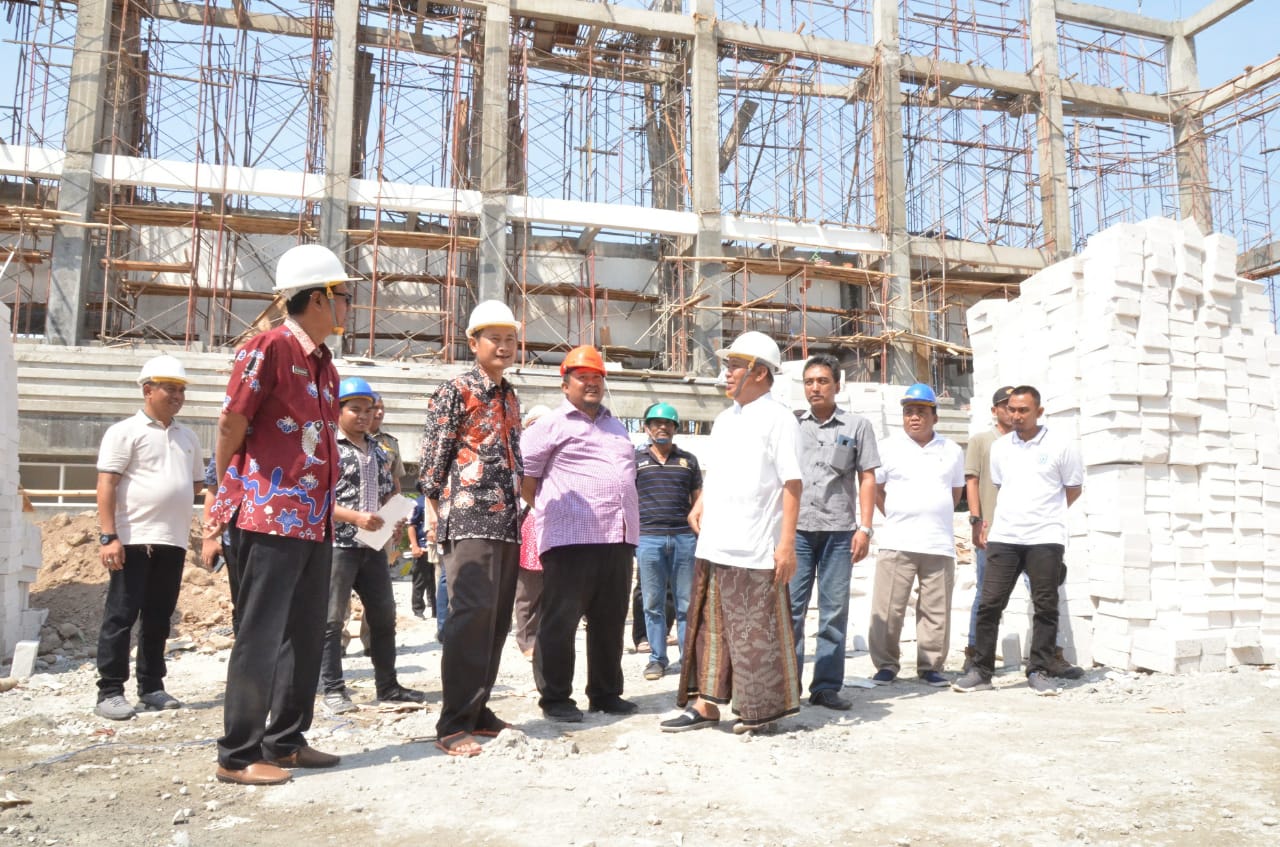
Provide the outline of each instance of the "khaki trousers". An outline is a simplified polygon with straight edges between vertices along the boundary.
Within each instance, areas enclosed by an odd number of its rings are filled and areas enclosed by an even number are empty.
[[[896,675],[900,670],[900,641],[906,610],[915,581],[919,581],[919,592],[916,609],[917,673],[943,670],[949,647],[949,616],[954,580],[954,557],[882,549],[878,553],[872,603],[872,617],[868,637],[870,656],[876,668],[892,670]]]

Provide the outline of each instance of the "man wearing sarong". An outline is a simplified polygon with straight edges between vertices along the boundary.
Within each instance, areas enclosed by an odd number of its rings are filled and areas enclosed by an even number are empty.
[[[699,535],[686,634],[687,654],[682,662],[676,705],[687,707],[679,716],[662,722],[662,731],[681,732],[718,724],[721,706],[732,704],[739,718],[733,727],[735,734],[767,730],[775,721],[799,712],[799,683],[791,623],[788,584],[796,569],[795,539],[803,477],[796,452],[798,426],[794,413],[770,396],[774,375],[782,369],[778,344],[760,332],[745,332],[728,348],[716,353],[722,359],[731,406],[716,417],[710,440],[711,469],[701,494],[690,513],[689,522]]]

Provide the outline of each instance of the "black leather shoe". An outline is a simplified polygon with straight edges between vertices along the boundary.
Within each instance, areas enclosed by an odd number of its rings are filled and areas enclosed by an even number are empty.
[[[423,703],[427,700],[424,692],[397,685],[383,694],[379,694],[377,699],[382,702],[405,703]]]
[[[589,708],[591,712],[601,712],[616,715],[628,715],[636,713],[640,708],[637,704],[616,695],[590,701]]]
[[[810,704],[834,710],[844,711],[849,710],[852,706],[852,702],[839,696],[838,692],[832,689],[824,689],[813,693],[810,698]]]
[[[575,723],[583,721],[583,713],[572,701],[551,703],[542,706],[543,715],[553,721],[568,723]]]

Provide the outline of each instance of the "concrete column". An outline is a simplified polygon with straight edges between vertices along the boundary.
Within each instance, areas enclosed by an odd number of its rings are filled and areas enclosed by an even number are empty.
[[[905,156],[902,129],[903,96],[900,83],[901,61],[899,46],[899,0],[875,0],[873,14],[876,66],[868,72],[875,73],[873,109],[873,141],[875,157],[875,188],[878,229],[885,235],[889,252],[883,268],[888,274],[885,330],[889,332],[924,332],[923,315],[918,323],[913,319],[910,252],[910,236],[907,231]],[[930,380],[927,358],[910,342],[892,342],[886,347],[881,378],[887,382],[903,384]]]
[[[75,223],[91,222],[94,213],[96,188],[92,174],[93,156],[101,142],[105,120],[104,80],[107,55],[111,45],[111,0],[82,0],[77,7],[77,27],[72,58],[64,137],[65,159],[58,190],[58,210],[69,214]],[[94,260],[90,230],[84,226],[56,226],[52,239],[50,288],[45,331],[48,344],[79,345],[86,339],[85,307],[93,279],[103,277]]]
[[[695,314],[690,347],[690,370],[696,373],[713,374],[720,368],[713,352],[722,345],[722,318],[718,308],[722,305],[725,276],[723,263],[715,259],[723,255],[719,185],[718,54],[715,30],[716,0],[695,0],[695,29],[691,57],[691,202],[700,222],[693,249],[700,260],[694,263],[694,293],[709,295]]]
[[[485,10],[482,103],[480,145],[480,186],[482,201],[479,223],[479,239],[477,281],[478,300],[495,299],[506,301],[505,290],[508,277],[508,220],[507,216],[509,123],[508,114],[508,92],[510,65],[511,25],[509,0],[488,0]]]
[[[331,45],[332,61],[325,110],[325,191],[320,209],[319,232],[320,243],[328,247],[350,264],[349,237],[342,231],[350,228],[349,192],[353,167],[353,134],[356,127],[358,47],[359,3],[334,3]]]
[[[1174,140],[1181,215],[1185,219],[1194,219],[1204,233],[1212,232],[1214,226],[1208,174],[1207,153],[1202,114],[1184,106],[1176,112],[1172,123]],[[1180,35],[1170,39],[1168,55],[1170,92],[1175,94],[1196,92],[1200,87],[1194,42],[1191,37]]]
[[[1040,104],[1037,114],[1037,139],[1040,179],[1039,183],[1046,248],[1053,260],[1060,260],[1072,255],[1074,247],[1070,215],[1070,203],[1063,122],[1064,118],[1060,75],[1055,0],[1031,0],[1030,23],[1034,67],[1033,74],[1040,87]]]

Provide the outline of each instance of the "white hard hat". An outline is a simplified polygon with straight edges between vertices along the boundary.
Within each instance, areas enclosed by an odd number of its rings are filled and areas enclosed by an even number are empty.
[[[274,292],[288,298],[303,290],[320,287],[330,287],[344,281],[356,281],[360,278],[348,276],[340,260],[330,249],[318,244],[303,244],[291,248],[280,257],[276,268]]]
[[[148,382],[171,382],[186,385],[188,380],[184,367],[179,360],[172,356],[166,355],[160,355],[149,360],[143,365],[137,380],[138,385],[143,385]]]
[[[731,356],[750,358],[758,363],[766,364],[775,375],[781,371],[781,355],[777,343],[770,337],[758,331],[748,331],[737,336],[729,347],[716,351],[716,356],[723,360]]]
[[[504,303],[498,300],[486,300],[478,303],[472,311],[466,329],[466,335],[470,337],[480,330],[489,327],[508,327],[518,331],[520,326],[511,309]]]

